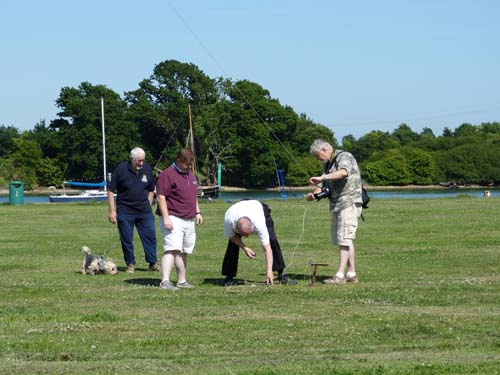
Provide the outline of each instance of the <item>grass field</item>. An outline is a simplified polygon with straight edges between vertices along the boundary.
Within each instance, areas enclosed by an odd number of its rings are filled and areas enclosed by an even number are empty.
[[[222,231],[223,214],[230,204],[223,202],[201,203],[205,224],[199,228],[195,252],[189,259],[188,279],[197,288],[170,292],[159,289],[160,273],[148,272],[140,242],[136,240],[137,272],[125,274],[116,227],[107,223],[107,204],[35,204],[20,206],[0,205],[0,374],[400,374],[500,374],[500,199],[459,197],[446,199],[398,200],[372,200],[358,231],[357,260],[359,284],[339,286],[318,285],[311,287],[310,261],[330,263],[328,267],[319,268],[318,279],[332,276],[337,264],[337,250],[330,244],[327,202],[269,201],[290,276],[299,282],[297,286],[264,286],[264,258],[255,237],[247,241],[259,254],[257,261],[241,257],[238,278],[246,283],[228,288],[221,288],[220,268],[226,244]],[[115,276],[86,276],[78,273],[82,259],[80,248],[85,244],[100,255],[107,250],[121,271]]]

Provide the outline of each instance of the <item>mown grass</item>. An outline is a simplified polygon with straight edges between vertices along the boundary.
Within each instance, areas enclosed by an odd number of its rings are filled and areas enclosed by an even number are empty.
[[[125,274],[116,228],[107,222],[106,204],[88,204],[0,206],[0,374],[422,374],[498,374],[500,366],[500,199],[461,198],[406,200],[373,200],[357,235],[357,267],[360,284],[343,286],[311,285],[309,261],[326,262],[331,266],[319,268],[319,279],[331,276],[337,263],[337,250],[330,244],[329,231],[330,224],[326,202],[269,201],[290,274],[298,282],[297,286],[265,287],[263,257],[256,239],[249,237],[248,242],[260,252],[257,261],[241,258],[239,279],[247,282],[230,288],[220,288],[220,269],[226,243],[222,233],[223,216],[229,202],[202,203],[205,224],[199,228],[195,253],[189,259],[189,279],[196,289],[167,292],[159,289],[160,274],[147,271],[140,242],[137,238],[138,271],[134,274]],[[84,276],[78,273],[82,258],[80,248],[85,243],[96,253],[108,252],[123,271],[114,276]]]

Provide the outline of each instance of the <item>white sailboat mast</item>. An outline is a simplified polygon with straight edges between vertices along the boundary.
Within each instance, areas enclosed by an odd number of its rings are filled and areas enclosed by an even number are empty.
[[[104,100],[102,96],[101,98],[101,109],[102,129],[102,140],[103,160],[103,173],[104,173],[103,177],[105,182],[107,181],[106,159],[105,136],[105,129],[104,108]],[[105,183],[104,190],[106,190],[106,185]]]
[[[192,125],[192,116],[190,104],[188,104],[189,125],[189,139],[190,147],[194,157],[193,163],[191,167],[193,174],[195,173],[196,157],[195,152],[194,141],[194,137]]]

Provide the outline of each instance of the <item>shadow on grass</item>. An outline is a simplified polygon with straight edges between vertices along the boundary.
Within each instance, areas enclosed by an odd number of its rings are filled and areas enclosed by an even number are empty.
[[[147,286],[152,286],[159,287],[161,280],[160,278],[132,278],[134,279],[129,279],[123,280],[124,283],[136,285]]]
[[[225,278],[205,278],[202,284],[209,285],[220,286],[222,287]],[[247,285],[256,283],[256,282],[252,280],[248,280],[236,278],[235,277],[233,286],[243,285]]]
[[[261,285],[265,286],[267,284],[261,280],[265,279],[265,274],[259,274],[263,279],[255,280],[235,278],[232,286],[236,286]],[[290,282],[290,285],[294,285],[299,281],[311,282],[311,275],[287,273],[287,278],[295,283]],[[207,285],[222,286],[225,278],[206,278],[203,280],[203,284]],[[329,276],[317,276],[315,281],[320,282],[325,279],[329,278]],[[279,284],[275,278],[275,285]]]
[[[144,267],[135,267],[135,272],[157,272],[155,271],[149,271],[148,268]],[[120,272],[122,272],[126,273],[127,267],[125,266],[117,266],[117,270]]]

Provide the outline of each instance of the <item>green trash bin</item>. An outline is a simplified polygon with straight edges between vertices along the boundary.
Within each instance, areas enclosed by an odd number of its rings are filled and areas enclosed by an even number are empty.
[[[9,204],[12,205],[23,205],[24,203],[24,182],[22,181],[10,181],[9,186]]]

